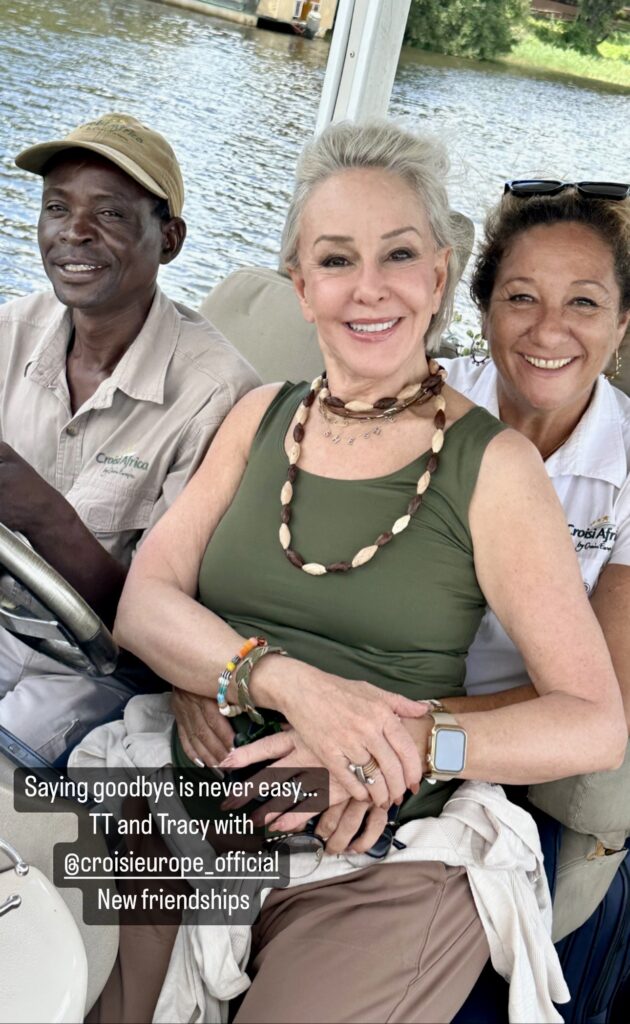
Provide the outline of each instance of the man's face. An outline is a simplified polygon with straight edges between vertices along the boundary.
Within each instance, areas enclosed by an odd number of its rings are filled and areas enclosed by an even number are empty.
[[[38,239],[44,267],[59,300],[69,307],[103,314],[116,313],[151,305],[159,264],[172,258],[167,227],[154,212],[158,200],[112,163],[88,152],[76,152],[59,157],[44,176],[42,204],[38,227]]]

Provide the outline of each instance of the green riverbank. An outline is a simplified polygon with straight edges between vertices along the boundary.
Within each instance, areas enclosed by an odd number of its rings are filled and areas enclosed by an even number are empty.
[[[619,32],[598,46],[599,55],[585,55],[575,50],[560,46],[553,39],[559,32],[552,22],[542,24],[531,19],[529,27],[508,56],[496,58],[499,62],[531,69],[555,72],[620,86],[630,90],[630,32]]]

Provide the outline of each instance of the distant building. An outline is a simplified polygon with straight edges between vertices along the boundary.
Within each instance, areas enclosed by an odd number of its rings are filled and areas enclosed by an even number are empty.
[[[160,0],[160,2],[222,18],[248,26],[274,27],[275,25],[284,27],[306,37],[323,36],[333,28],[338,0]]]
[[[560,18],[564,20],[574,20],[577,14],[577,3],[572,0],[530,0],[530,4],[531,10],[534,15],[540,14]]]
[[[564,20],[574,20],[577,15],[578,5],[577,0],[530,0],[530,7],[533,14],[547,16],[553,18],[560,18]],[[620,25],[625,21],[630,20],[630,6],[625,6],[619,3]]]
[[[296,29],[310,35],[314,34],[323,35],[333,27],[337,0],[319,0],[319,2],[310,2],[310,0],[258,0],[256,15],[260,19],[290,24]]]

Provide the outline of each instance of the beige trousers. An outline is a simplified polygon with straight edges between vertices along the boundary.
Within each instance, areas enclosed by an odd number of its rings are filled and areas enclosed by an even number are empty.
[[[289,1024],[298,1020],[303,1024],[398,1024],[439,1024],[450,1021],[467,997],[490,954],[464,869],[449,867],[437,862],[372,867],[358,874],[271,893],[253,930],[253,945],[248,971],[253,980],[234,1018],[235,1024]]]
[[[372,867],[354,875],[270,893],[252,930],[252,951],[248,968],[252,983],[238,1008],[233,1005],[231,1019],[237,1024],[312,1024],[408,1024],[440,1024],[451,1020],[468,995],[490,954],[464,869],[423,862],[411,864]],[[147,1024],[152,1018],[177,930],[177,915],[172,915],[172,923],[139,924],[121,922],[121,952],[100,1000],[87,1018],[88,1024]]]

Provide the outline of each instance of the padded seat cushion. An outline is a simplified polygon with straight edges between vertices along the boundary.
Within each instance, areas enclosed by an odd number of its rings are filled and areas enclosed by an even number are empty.
[[[244,355],[259,374],[263,382],[311,380],[321,372],[323,365],[314,326],[304,320],[291,280],[274,271],[262,268],[242,268],[232,273],[213,288],[200,307],[200,311]]]

